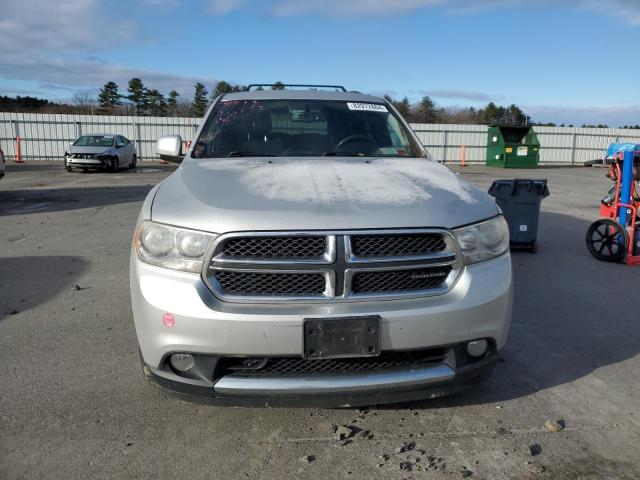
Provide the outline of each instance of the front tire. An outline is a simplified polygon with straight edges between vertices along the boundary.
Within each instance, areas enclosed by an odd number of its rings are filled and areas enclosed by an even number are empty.
[[[137,158],[135,154],[133,154],[132,159],[129,165],[129,169],[135,169],[137,165]]]
[[[111,161],[111,172],[116,173],[119,171],[119,161],[118,157],[114,157]]]

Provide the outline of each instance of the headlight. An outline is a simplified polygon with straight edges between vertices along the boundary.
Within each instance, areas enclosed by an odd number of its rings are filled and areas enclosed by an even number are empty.
[[[465,264],[469,265],[487,260],[504,254],[509,249],[509,232],[507,223],[502,215],[480,223],[454,230],[454,233],[463,254]]]
[[[134,237],[134,247],[139,258],[146,263],[167,268],[197,273],[201,271],[204,256],[216,235],[189,230],[174,227],[149,221],[144,221],[137,230]]]

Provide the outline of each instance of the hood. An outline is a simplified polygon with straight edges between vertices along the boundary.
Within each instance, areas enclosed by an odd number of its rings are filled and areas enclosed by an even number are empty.
[[[81,146],[74,146],[72,145],[68,147],[67,152],[70,153],[96,154],[106,153],[112,151],[114,147],[103,147]]]
[[[154,221],[212,232],[299,230],[330,230],[372,228],[455,227],[479,221],[497,215],[497,209],[492,199],[440,164],[424,159],[296,157],[262,157],[260,158],[186,159],[172,175],[163,181],[153,201],[151,215]]]

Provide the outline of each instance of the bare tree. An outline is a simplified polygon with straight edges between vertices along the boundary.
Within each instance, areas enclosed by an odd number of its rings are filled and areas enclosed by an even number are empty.
[[[96,102],[88,93],[84,92],[75,92],[71,100],[72,105],[76,106],[80,112],[80,113],[93,115],[95,112],[97,106]]]

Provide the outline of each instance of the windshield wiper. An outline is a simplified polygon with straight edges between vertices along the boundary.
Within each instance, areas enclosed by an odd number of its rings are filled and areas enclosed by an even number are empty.
[[[356,157],[363,157],[367,156],[366,154],[359,152],[354,152],[334,151],[328,151],[323,154],[323,156],[335,156]]]
[[[229,157],[274,157],[277,156],[273,154],[261,153],[253,152],[249,151],[232,151],[226,156]]]

